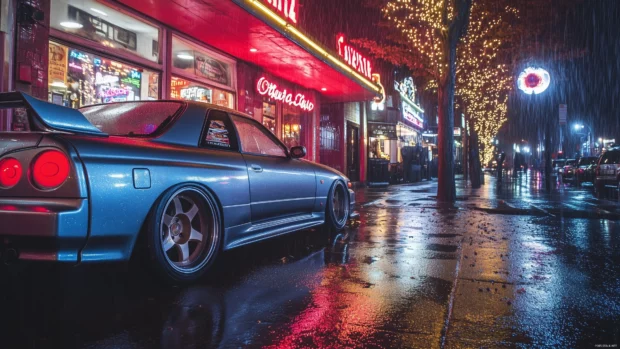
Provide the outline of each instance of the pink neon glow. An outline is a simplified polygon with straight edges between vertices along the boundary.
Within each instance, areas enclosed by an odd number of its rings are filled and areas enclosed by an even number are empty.
[[[297,0],[261,0],[264,2],[272,6],[273,9],[281,13],[288,19],[293,23],[297,24],[297,8],[296,4]]]
[[[312,111],[314,108],[314,104],[310,101],[306,99],[305,95],[299,93],[293,97],[293,94],[285,89],[279,91],[277,85],[268,81],[265,77],[261,77],[258,81],[257,86],[257,90],[259,94],[263,95],[267,95],[274,100],[281,101],[290,105],[298,107],[306,111]]]
[[[344,35],[340,35],[337,40],[337,46],[339,55],[353,68],[370,79],[372,79],[372,69],[371,62],[367,58],[363,56],[355,49],[345,43]]]

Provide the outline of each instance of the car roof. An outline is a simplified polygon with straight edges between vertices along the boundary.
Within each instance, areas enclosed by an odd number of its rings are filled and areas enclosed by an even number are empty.
[[[200,107],[210,110],[217,110],[237,115],[237,116],[241,116],[249,119],[256,120],[250,115],[242,112],[229,108],[209,103],[194,101],[184,101],[188,104],[189,104]],[[176,100],[172,100],[170,101],[174,101]]]

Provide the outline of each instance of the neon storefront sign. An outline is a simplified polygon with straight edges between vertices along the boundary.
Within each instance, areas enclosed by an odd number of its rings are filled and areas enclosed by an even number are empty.
[[[127,96],[129,93],[128,89],[111,87],[109,88],[105,88],[101,90],[101,97],[104,98],[109,98],[122,97]]]
[[[425,128],[424,127],[423,119],[418,115],[420,114],[405,102],[402,103],[402,108],[403,118],[407,121],[411,123],[413,125],[421,129]]]
[[[280,13],[292,23],[297,24],[297,0],[262,0],[262,2],[267,4],[271,6],[273,10],[275,10]]]
[[[367,77],[367,78],[372,79],[372,69],[371,62],[367,58],[360,54],[357,50],[345,43],[344,35],[340,35],[337,40],[338,54],[346,61],[348,65]]]
[[[286,89],[282,90],[278,89],[277,85],[269,81],[265,77],[261,77],[258,81],[257,86],[257,92],[262,95],[265,95],[277,101],[280,101],[287,104],[298,107],[306,111],[312,111],[314,108],[314,104],[306,98],[303,94],[299,93],[294,96],[292,92],[287,91]]]

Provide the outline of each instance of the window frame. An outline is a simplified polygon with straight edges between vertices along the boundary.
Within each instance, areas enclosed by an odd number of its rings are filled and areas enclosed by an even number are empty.
[[[119,12],[147,25],[157,28],[158,32],[158,39],[159,53],[157,61],[153,61],[140,55],[123,50],[113,50],[99,42],[91,40],[75,34],[54,28],[50,25],[49,29],[50,31],[49,40],[58,41],[80,46],[79,49],[88,48],[95,54],[100,54],[113,57],[117,60],[125,60],[130,64],[137,64],[153,70],[157,70],[161,73],[164,69],[165,51],[165,45],[164,40],[166,36],[165,31],[165,26],[158,22],[151,19],[130,7],[106,1],[100,1],[103,6]],[[160,97],[161,95],[161,86],[160,88]]]
[[[72,49],[85,52],[85,53],[112,61],[131,66],[138,69],[146,69],[158,74],[159,75],[158,92],[157,99],[153,100],[140,100],[143,101],[147,101],[151,102],[168,100],[163,97],[163,93],[165,73],[161,64],[157,64],[149,61],[141,57],[137,57],[141,59],[132,58],[132,60],[128,59],[122,55],[118,55],[115,53],[111,54],[105,51],[101,52],[94,47],[89,47],[81,44],[79,40],[66,40],[57,36],[52,35],[51,33],[47,43],[52,42],[55,44],[64,46],[68,48],[67,52]],[[98,104],[84,105],[81,107],[85,107]],[[59,32],[65,34],[67,33]]]
[[[233,103],[236,107],[237,95],[237,62],[235,59],[215,51],[203,43],[185,35],[178,31],[171,31],[170,39],[167,43],[170,50],[169,60],[170,66],[169,68],[171,75],[190,81],[217,88],[232,93],[234,99]],[[181,69],[174,66],[172,54],[173,42],[174,38],[191,46],[197,46],[207,54],[230,65],[231,71],[231,86],[229,86],[209,80],[209,79],[191,74]]]
[[[289,151],[285,145],[273,134],[260,123],[256,120],[246,117],[235,114],[230,114],[229,116],[231,120],[236,132],[239,145],[239,150],[242,154],[246,154],[256,156],[268,157],[273,158],[282,158],[291,159]],[[260,131],[264,133],[264,134],[284,151],[284,156],[270,155],[244,151],[239,131],[235,122],[235,118],[240,119],[245,122],[256,125]]]
[[[240,153],[241,151],[241,144],[239,134],[229,112],[217,109],[209,109],[206,113],[204,119],[203,127],[200,134],[200,138],[198,144],[198,148],[219,151],[233,152]],[[210,115],[214,112],[223,113],[228,121],[232,127],[232,131],[235,137],[235,144],[236,150],[231,143],[231,148],[227,149],[228,148],[218,147],[206,144],[206,132],[208,132],[209,121]]]

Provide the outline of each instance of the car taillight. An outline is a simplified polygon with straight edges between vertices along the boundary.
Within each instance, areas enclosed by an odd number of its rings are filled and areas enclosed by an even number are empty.
[[[59,151],[53,150],[43,152],[36,157],[32,165],[32,179],[35,185],[41,189],[52,189],[62,185],[69,176],[70,166],[69,161],[66,155]]]
[[[14,158],[7,158],[0,161],[0,186],[6,188],[12,187],[18,183],[21,177],[22,173],[22,167],[20,162]]]

